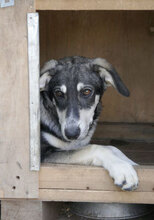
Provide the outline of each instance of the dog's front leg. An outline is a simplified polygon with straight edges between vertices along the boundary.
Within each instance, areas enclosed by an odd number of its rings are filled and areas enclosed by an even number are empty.
[[[120,187],[124,190],[133,190],[137,188],[138,182],[138,178],[135,170],[132,165],[137,165],[123,154],[121,151],[116,148],[112,146],[91,145],[87,145],[89,146],[83,148],[83,149],[71,151],[55,152],[48,156],[43,162],[61,163],[68,164],[81,164],[85,165],[102,166],[109,172],[110,176],[114,179],[114,183]]]

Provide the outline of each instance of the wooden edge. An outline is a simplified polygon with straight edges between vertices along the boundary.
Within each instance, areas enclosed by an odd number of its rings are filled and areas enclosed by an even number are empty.
[[[0,190],[0,198],[4,198],[4,191],[2,190]]]
[[[29,74],[29,91],[30,97],[29,95],[30,116],[30,170],[33,171],[39,171],[40,167],[40,99],[39,92],[40,94],[39,83],[40,70],[39,57],[39,14],[37,13],[28,13],[27,16],[28,37],[28,54]]]
[[[64,0],[35,0],[36,6],[35,4],[36,10],[154,10],[154,1],[152,0],[123,0],[125,1],[117,0],[77,0],[79,1],[71,0],[68,1]]]
[[[154,204],[154,192],[126,192],[120,191],[122,192],[110,191],[102,191],[82,190],[66,190],[44,189],[40,189],[39,192],[40,194],[39,199],[43,201],[60,201],[87,202],[99,202],[114,203],[112,202],[121,203],[139,203],[150,204]]]
[[[60,164],[56,165],[46,164],[41,167],[39,175],[39,186],[40,190],[44,189],[71,190],[85,190],[90,191],[88,190],[103,191],[114,191],[121,192],[121,189],[114,185],[112,178],[111,178],[106,170],[100,167],[85,166],[73,165],[64,165]],[[139,186],[136,192],[153,192],[154,190],[154,166],[136,166],[135,168],[138,174],[139,180]]]
[[[39,198],[37,199],[29,199],[27,200],[34,201],[48,201],[75,202],[95,202],[116,203],[130,203],[149,204],[154,204],[154,192],[129,192],[119,191],[121,192],[115,191],[104,191],[84,190],[66,190],[58,189],[60,190],[54,189],[40,189],[39,192]],[[15,199],[9,198],[2,198],[1,200],[9,201],[13,201]],[[22,198],[18,199],[17,197],[16,201],[22,201],[26,198]]]

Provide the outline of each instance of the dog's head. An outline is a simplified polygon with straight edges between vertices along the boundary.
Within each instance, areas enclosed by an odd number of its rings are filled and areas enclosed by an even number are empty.
[[[113,66],[104,59],[98,58],[94,59],[90,59],[82,57],[72,57],[66,58],[56,61],[57,60],[51,60],[45,64],[41,70],[40,85],[40,90],[45,91],[50,99],[54,105],[56,109],[59,122],[61,128],[61,132],[65,140],[69,141],[78,139],[80,140],[86,137],[92,125],[96,119],[99,114],[99,107],[101,98],[103,93],[108,86],[112,86],[120,93],[125,96],[129,96],[129,91],[123,83]]]

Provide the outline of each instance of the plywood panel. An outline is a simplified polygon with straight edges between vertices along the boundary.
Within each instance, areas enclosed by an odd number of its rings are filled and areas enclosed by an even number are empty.
[[[2,202],[1,200],[1,220],[28,220],[53,220],[57,219],[59,220],[59,218],[63,212],[61,211],[65,209],[62,207],[66,204],[61,203],[43,202],[36,200],[9,200],[11,201],[7,200],[8,201],[3,200]]]
[[[65,201],[84,202],[96,202],[115,203],[113,202],[120,203],[133,203],[154,204],[154,192],[126,192],[120,191],[122,192],[102,191],[80,190],[63,190],[45,189],[40,189],[40,199],[44,201]]]
[[[102,100],[104,108],[100,120],[108,122],[130,122],[141,123],[154,122],[154,115],[153,111],[154,107],[154,103],[152,98],[154,94],[153,90],[154,84],[154,61],[154,35],[150,31],[150,27],[154,27],[154,11],[145,12],[115,11],[117,12],[93,11],[40,11],[41,62],[41,64],[50,59],[56,58],[55,59],[66,56],[79,55],[90,57],[104,57],[114,65],[125,83],[128,87],[131,93],[130,98],[122,97],[111,88],[106,92]]]
[[[73,165],[58,165],[46,164],[41,167],[39,178],[39,188],[42,189],[64,189],[89,190],[112,191],[121,191],[119,187],[115,186],[112,179],[106,170],[100,167],[96,167]],[[137,190],[134,191],[138,192],[153,192],[154,185],[153,181],[154,177],[154,166],[139,166],[134,168],[137,170],[137,171],[139,179],[139,186]]]
[[[11,7],[0,9],[0,98],[0,123],[1,127],[0,132],[0,190],[0,197],[7,198],[36,198],[38,195],[38,172],[29,172],[29,99],[28,76],[27,44],[27,12],[34,12],[33,0],[29,0],[27,1],[15,1],[15,5]]]
[[[8,201],[2,201],[1,216],[1,220],[28,220],[44,220],[42,216],[42,202],[38,201],[22,200],[18,201],[16,200],[12,200]]]
[[[118,0],[77,0],[79,1],[73,0],[48,0],[36,0],[36,9],[41,10],[150,10],[154,9],[154,4],[153,0],[139,0],[141,1],[135,0],[122,0],[124,1]]]
[[[154,175],[154,170],[152,166],[142,166],[136,167],[139,179],[139,185],[138,189],[133,192],[125,192],[121,190],[113,184],[113,180],[109,176],[106,170],[102,168],[96,167],[81,166],[65,165],[52,165],[46,164],[41,167],[40,176],[39,199],[45,201],[71,201],[94,202],[111,202],[134,203],[150,203],[154,204],[154,185],[153,181]]]

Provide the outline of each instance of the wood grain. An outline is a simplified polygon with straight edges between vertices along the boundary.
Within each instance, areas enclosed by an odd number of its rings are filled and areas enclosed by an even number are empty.
[[[46,202],[30,200],[6,200],[8,201],[3,200],[2,202],[1,200],[1,220],[28,220],[51,220],[60,219],[59,217],[62,211],[63,205],[63,203],[50,202]]]
[[[107,171],[102,168],[98,167],[93,167],[74,165],[54,165],[48,164],[42,166],[40,171],[39,180],[39,188],[42,189],[65,189],[88,190],[111,191],[121,191],[118,187],[114,185],[113,181],[109,175]],[[140,166],[135,168],[137,171],[140,183],[138,189],[135,191],[140,192],[153,192],[154,185],[153,181],[154,177],[154,166]]]
[[[112,202],[121,203],[133,203],[154,204],[154,192],[121,192],[104,191],[78,190],[66,190],[44,189],[40,189],[40,199],[43,201],[64,201],[83,202],[97,202],[114,203]]]
[[[0,107],[0,123],[1,127],[0,136],[0,147],[1,151],[0,156],[0,188],[5,192],[1,196],[4,198],[37,198],[38,194],[38,172],[29,172],[29,139],[30,141],[29,132],[29,99],[28,76],[27,41],[27,22],[26,18],[27,12],[34,12],[34,4],[33,0],[29,0],[27,1],[16,1],[14,6],[6,8],[0,9]]]
[[[42,0],[36,0],[36,9],[39,10],[153,10],[154,8],[154,4],[153,0],[139,0],[141,1],[135,0],[123,0],[125,1],[117,0],[77,0],[79,1],[73,0]]]
[[[28,220],[46,220],[42,218],[42,202],[38,201],[22,200],[19,201],[15,200],[12,200],[8,201],[2,201],[1,215],[1,219],[4,220]]]

